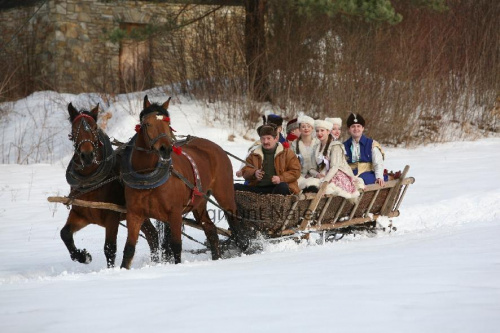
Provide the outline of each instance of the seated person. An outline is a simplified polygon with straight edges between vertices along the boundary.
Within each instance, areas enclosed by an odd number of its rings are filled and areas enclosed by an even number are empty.
[[[266,123],[258,128],[257,131],[260,137],[261,144],[256,147],[248,156],[246,160],[247,165],[241,170],[243,178],[248,179],[248,185],[242,184],[234,184],[235,190],[266,194],[280,194],[284,195],[295,194],[299,192],[297,181],[300,175],[300,162],[291,149],[285,149],[279,141],[278,130],[276,125],[272,123]]]
[[[298,118],[294,118],[287,122],[286,131],[287,135],[286,140],[289,144],[297,139],[300,135],[300,131],[299,127]]]
[[[281,116],[274,114],[269,114],[267,117],[267,121],[263,115],[264,121],[264,123],[271,124],[269,123],[276,124],[279,135],[279,142],[283,144],[286,140],[282,133],[283,129],[282,126],[283,122],[283,118]]]
[[[331,134],[331,130],[334,125],[330,122],[325,120],[316,120],[315,125],[316,135],[320,143],[317,147],[315,152],[317,167],[309,172],[316,178],[310,178],[306,180],[308,186],[312,186],[319,187],[320,183],[324,181],[328,183],[325,194],[334,194],[349,199],[354,199],[360,196],[359,189],[364,187],[363,181],[354,175],[346,160],[344,146],[340,141],[336,141]]]
[[[283,144],[287,141],[283,136],[281,132],[282,132],[282,129],[283,119],[281,116],[274,114],[270,114],[266,117],[267,116],[262,116],[263,122],[263,124],[269,123],[270,124],[275,124],[277,127],[279,135],[279,142]],[[261,144],[260,140],[256,140],[248,149],[248,154],[250,154],[257,146]],[[242,163],[236,174],[237,177],[242,177],[242,169],[245,165]],[[285,148],[289,148],[289,144],[285,144]],[[245,181],[245,184],[248,184],[248,181]]]
[[[335,141],[339,141],[340,139],[341,132],[342,122],[341,118],[335,117],[337,118],[325,118],[325,120],[333,124],[332,130],[331,131],[331,135]]]
[[[302,189],[305,187],[305,179],[311,177],[308,171],[316,167],[315,157],[314,154],[318,141],[314,134],[314,119],[304,115],[299,117],[297,121],[299,124],[300,134],[299,138],[292,142],[291,149],[296,154],[300,161],[301,165],[301,176],[298,182],[299,184],[299,188]]]
[[[387,179],[387,175],[384,176],[384,168],[383,164],[384,158],[384,154],[379,143],[374,140],[363,135],[365,127],[365,120],[361,115],[351,113],[347,119],[347,125],[351,138],[345,141],[344,145],[348,159],[348,162],[354,174],[363,179],[365,184],[372,184],[376,183],[383,187]]]

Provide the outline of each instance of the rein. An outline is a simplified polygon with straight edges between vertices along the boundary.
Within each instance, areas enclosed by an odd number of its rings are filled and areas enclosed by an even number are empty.
[[[203,192],[197,190],[196,185],[193,184],[179,172],[172,167],[171,169],[172,173],[182,181],[183,181],[186,186],[193,191],[197,191],[196,195],[201,196],[209,202],[211,203],[222,211],[226,214],[230,215],[238,219],[243,220],[244,218],[240,216],[235,213],[226,210],[222,207],[216,202],[210,198],[210,195]],[[245,220],[253,222],[261,222],[260,220],[245,218]]]

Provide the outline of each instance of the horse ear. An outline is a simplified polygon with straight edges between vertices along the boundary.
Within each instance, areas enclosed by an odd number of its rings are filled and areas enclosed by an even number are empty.
[[[97,106],[90,111],[91,116],[93,117],[95,121],[97,121],[99,109],[99,104],[98,102]]]
[[[148,99],[148,97],[149,96],[145,95],[144,100],[143,109],[145,109],[149,107],[150,105],[151,107],[151,104]]]
[[[79,115],[79,113],[74,107],[71,102],[70,102],[68,106],[68,110],[70,117],[70,119],[71,121]]]
[[[169,97],[167,101],[164,103],[163,102],[162,108],[165,108],[163,109],[168,110],[170,99],[171,101],[171,97]]]

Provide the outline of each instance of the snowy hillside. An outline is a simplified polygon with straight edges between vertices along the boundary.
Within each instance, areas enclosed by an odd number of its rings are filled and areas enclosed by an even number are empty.
[[[131,271],[107,268],[103,252],[104,229],[92,225],[74,235],[77,246],[88,250],[94,259],[88,266],[73,262],[59,236],[69,211],[62,205],[48,204],[46,196],[68,194],[64,173],[72,148],[67,136],[70,130],[66,107],[70,101],[77,108],[90,108],[100,102],[103,110],[111,113],[106,130],[109,135],[123,141],[133,135],[144,94],[121,96],[109,103],[96,95],[71,95],[44,92],[14,103],[3,104],[2,108],[14,109],[7,122],[1,123],[3,155],[0,170],[0,332],[135,332],[139,331],[192,332],[418,332],[497,332],[500,325],[500,215],[500,138],[484,139],[473,142],[458,142],[407,149],[386,148],[386,169],[401,171],[406,163],[411,166],[409,174],[417,179],[410,188],[400,209],[402,216],[393,219],[398,231],[369,238],[365,236],[346,237],[337,242],[319,245],[289,241],[265,246],[264,251],[253,255],[211,262],[208,255],[184,253],[182,265],[151,264],[146,242],[140,239]],[[212,140],[236,155],[244,157],[249,142],[237,135],[234,141],[227,141],[233,131],[223,124],[211,121],[210,111],[184,98],[174,98],[170,108],[173,127],[181,134],[195,134]],[[117,263],[121,261],[126,232],[122,227],[119,232]],[[164,102],[169,96],[148,92],[151,101]],[[203,232],[186,228],[187,233],[203,242]],[[184,238],[183,249],[197,249],[199,245]],[[27,165],[9,164],[18,160],[41,162]],[[240,162],[233,160],[233,167],[238,167]]]

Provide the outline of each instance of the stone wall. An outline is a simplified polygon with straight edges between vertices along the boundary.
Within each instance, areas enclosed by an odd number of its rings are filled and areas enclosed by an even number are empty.
[[[120,93],[119,67],[120,59],[120,42],[111,42],[108,37],[112,32],[123,24],[162,25],[174,19],[187,20],[214,7],[207,6],[191,6],[186,8],[181,5],[142,1],[53,0],[49,0],[32,19],[28,28],[22,29],[18,39],[9,46],[21,56],[20,51],[28,47],[26,43],[32,43],[33,52],[31,62],[36,63],[34,75],[42,80],[46,86],[62,92],[80,93],[94,91]],[[151,39],[151,62],[153,69],[151,85],[156,86],[174,82],[178,79],[194,76],[189,67],[176,68],[165,58],[165,54],[173,55],[172,49],[176,48],[177,56],[184,57],[187,49],[179,49],[179,43],[174,42],[180,39],[185,40],[197,32],[193,25],[170,33],[166,32]],[[22,23],[26,21],[40,5],[36,4],[31,7],[0,11],[1,30],[2,36],[12,36]]]

